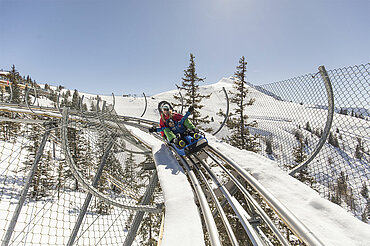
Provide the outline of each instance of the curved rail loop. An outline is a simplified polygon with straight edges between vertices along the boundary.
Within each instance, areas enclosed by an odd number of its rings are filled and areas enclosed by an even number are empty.
[[[217,131],[212,134],[213,135],[215,135],[222,129],[226,122],[228,118],[229,114],[229,100],[228,95],[226,91],[225,87],[222,87],[222,88],[224,92],[227,104],[227,107],[225,117],[222,123]]]
[[[330,80],[330,79],[324,66],[320,66],[319,71],[323,79],[325,86],[328,99],[328,111],[326,124],[322,135],[317,145],[314,150],[306,161],[300,165],[291,170],[289,174],[292,176],[301,170],[308,166],[309,163],[315,158],[322,148],[325,143],[326,140],[329,135],[333,119],[334,111],[334,96],[332,86]]]
[[[68,142],[67,134],[68,114],[68,109],[65,108],[63,111],[62,137],[63,141],[63,146],[65,155],[67,162],[70,166],[73,174],[76,179],[92,194],[115,206],[126,209],[131,210],[157,213],[162,211],[163,204],[157,204],[157,206],[143,205],[137,204],[139,205],[124,204],[116,201],[107,196],[100,193],[97,189],[86,183],[86,180],[81,175],[70,153]]]
[[[145,105],[144,110],[140,117],[143,117],[146,112],[147,108],[147,98],[144,92],[143,91],[143,95],[145,99]]]

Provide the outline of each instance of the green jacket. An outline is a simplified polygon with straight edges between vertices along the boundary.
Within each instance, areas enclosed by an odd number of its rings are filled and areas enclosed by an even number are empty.
[[[172,132],[170,128],[167,127],[163,130],[165,135],[166,136],[168,141],[170,142],[175,138],[176,138],[175,134]],[[189,119],[186,119],[183,124],[187,129],[192,130],[195,128],[195,127]]]

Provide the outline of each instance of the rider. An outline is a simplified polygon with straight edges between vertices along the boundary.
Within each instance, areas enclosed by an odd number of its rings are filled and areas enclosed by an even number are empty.
[[[162,110],[160,122],[160,128],[156,128],[154,127],[148,130],[151,132],[161,132],[162,136],[167,136],[166,137],[169,142],[174,142],[177,146],[181,139],[181,135],[186,131],[190,131],[190,132],[194,133],[198,132],[194,126],[188,118],[189,115],[194,111],[194,107],[190,106],[187,113],[184,116],[169,109],[169,105],[165,105],[161,108]]]

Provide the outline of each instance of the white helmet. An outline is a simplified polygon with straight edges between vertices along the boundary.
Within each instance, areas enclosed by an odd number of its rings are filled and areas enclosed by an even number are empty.
[[[166,104],[161,107],[162,111],[165,110],[169,110],[170,109],[168,105]]]

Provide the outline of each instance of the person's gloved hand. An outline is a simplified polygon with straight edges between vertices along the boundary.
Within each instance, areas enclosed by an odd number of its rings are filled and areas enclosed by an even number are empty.
[[[192,113],[194,111],[194,107],[192,106],[190,106],[188,110],[188,112]]]
[[[152,127],[148,129],[150,133],[151,132],[156,132],[156,127],[152,126],[154,127]]]

